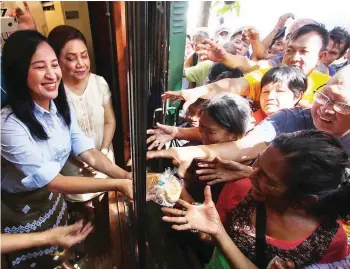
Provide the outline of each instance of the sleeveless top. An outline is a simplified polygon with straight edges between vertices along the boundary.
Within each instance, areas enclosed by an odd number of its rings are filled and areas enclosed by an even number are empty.
[[[296,268],[301,268],[320,261],[321,259],[327,251],[334,237],[338,230],[339,225],[336,221],[332,222],[328,222],[324,221],[318,226],[314,232],[310,235],[295,248],[288,250],[278,248],[267,243],[265,255],[266,255],[266,260],[272,260],[276,255],[280,258],[293,260]],[[256,264],[255,245],[255,229],[251,222],[253,211],[256,206],[256,202],[251,195],[251,191],[250,191],[241,202],[228,213],[226,220],[226,230],[231,238],[237,246],[247,258]]]

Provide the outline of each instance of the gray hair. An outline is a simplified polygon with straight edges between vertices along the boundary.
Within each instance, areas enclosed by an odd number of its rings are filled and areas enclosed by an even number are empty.
[[[202,105],[201,109],[201,113],[207,112],[210,117],[215,120],[215,122],[227,130],[229,133],[234,134],[239,138],[244,136],[248,130],[249,125],[250,121],[251,112],[252,112],[249,104],[247,100],[240,96],[236,94],[230,93],[222,93],[224,94],[219,94],[205,101]]]

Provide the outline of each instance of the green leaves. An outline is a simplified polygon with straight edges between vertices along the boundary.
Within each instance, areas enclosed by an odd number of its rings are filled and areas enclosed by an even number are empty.
[[[236,1],[227,1],[223,2],[218,0],[213,3],[212,7],[211,7],[214,12],[219,15],[224,15],[227,13],[233,13],[234,10],[236,10],[236,16],[239,16],[240,12],[240,2]],[[224,2],[227,2],[228,2],[227,4]]]

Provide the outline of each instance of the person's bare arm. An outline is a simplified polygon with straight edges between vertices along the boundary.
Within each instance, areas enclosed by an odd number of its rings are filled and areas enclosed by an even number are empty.
[[[251,60],[244,56],[238,55],[233,55],[227,52],[223,47],[216,43],[210,40],[206,40],[206,45],[198,45],[201,50],[197,52],[201,59],[202,60],[208,59],[214,62],[221,62],[227,67],[232,69],[236,68],[240,69],[244,73],[248,73],[255,70],[265,68],[271,67],[268,61],[255,61]]]
[[[182,128],[174,127],[177,128],[175,138],[183,140],[196,141],[201,141],[202,138],[198,127],[184,128]]]
[[[259,38],[258,40],[254,41],[251,43],[252,47],[252,54],[250,58],[252,60],[256,60],[256,61],[265,59],[265,48]],[[262,66],[262,63],[259,63],[259,65],[261,64]]]
[[[207,99],[212,97],[220,93],[229,92],[237,94],[243,96],[248,96],[250,88],[249,82],[243,77],[241,78],[229,78],[220,80],[216,82],[198,87],[193,89],[189,89],[178,91],[168,91],[162,94],[162,99],[165,100],[169,99],[178,100],[185,100],[183,107],[184,111],[192,104],[200,98]]]
[[[265,59],[265,48],[261,41],[260,42],[259,33],[254,27],[246,27],[242,32],[242,41],[249,43],[252,47],[252,54],[250,58],[251,60],[255,60],[255,61],[263,59]]]
[[[232,160],[238,162],[242,162],[256,158],[258,154],[267,148],[264,138],[261,134],[261,131],[253,129],[251,132],[241,139],[237,141],[209,145],[193,146],[178,148],[171,148],[167,150],[153,151],[147,152],[147,159],[160,158],[174,158],[179,164],[178,173],[180,177],[183,177],[194,159],[199,159],[205,161],[213,161],[217,157],[226,160]]]
[[[188,57],[184,63],[184,68],[188,68],[193,66],[193,57],[194,53]]]
[[[39,247],[47,245],[50,246],[59,245],[67,248],[79,242],[83,241],[93,228],[90,223],[84,226],[82,220],[72,225],[64,227],[58,227],[48,230],[42,232],[38,232],[25,234],[1,234],[1,250],[2,254],[5,254],[29,248],[35,247]]]
[[[174,126],[170,126],[157,123],[157,128],[147,130],[147,134],[150,135],[146,141],[149,145],[148,150],[153,150],[151,149],[156,148],[159,150],[168,142],[174,139],[177,139],[193,141],[201,141],[202,139],[201,135],[199,131],[198,127],[186,128],[182,128]]]
[[[47,186],[50,191],[59,193],[68,194],[78,194],[99,192],[108,191],[119,191],[131,199],[132,197],[132,181],[129,179],[109,179],[111,178],[103,179],[97,179],[86,177],[81,177],[65,176],[58,174]]]
[[[265,38],[262,42],[263,45],[266,49],[266,51],[269,47],[272,41],[280,29],[281,30],[285,25],[286,21],[290,18],[294,18],[294,14],[290,13],[286,13],[280,17],[276,25],[273,29]]]
[[[251,60],[244,56],[228,54],[225,58],[222,63],[227,67],[232,69],[235,68],[239,68],[243,73],[247,73],[260,69],[270,68],[271,66],[270,62],[266,60],[261,60],[257,61]]]
[[[230,78],[217,81],[217,82],[200,87],[204,89],[199,91],[203,94],[199,98],[208,99],[218,94],[228,92],[237,94],[243,96],[249,95],[249,82],[244,77],[240,78],[234,78],[230,79]]]
[[[83,161],[96,170],[102,173],[107,175],[112,178],[131,178],[131,173],[128,172],[118,166],[109,160],[108,157],[96,149],[91,149],[81,153],[79,156],[82,160]]]
[[[101,149],[105,148],[109,148],[112,142],[112,140],[114,136],[116,126],[116,122],[113,107],[111,97],[108,102],[103,106],[104,108],[104,128],[103,139],[101,147]]]

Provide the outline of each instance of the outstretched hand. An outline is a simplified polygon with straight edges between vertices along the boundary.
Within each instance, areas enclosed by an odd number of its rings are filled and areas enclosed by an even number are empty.
[[[209,180],[208,185],[213,185],[221,182],[225,182],[238,180],[244,178],[249,177],[253,170],[251,167],[232,161],[227,160],[223,160],[219,157],[217,157],[211,162],[199,162],[197,167],[201,168],[196,171],[196,174],[200,175],[199,178],[201,180]]]
[[[279,260],[274,261],[269,268],[270,269],[295,269],[295,266],[293,262],[289,260],[283,260],[279,259]]]
[[[214,62],[224,62],[228,53],[222,46],[211,40],[208,39],[204,41],[207,44],[199,44],[198,47],[200,50],[196,52],[200,56],[200,60],[210,60]]]
[[[183,105],[183,109],[186,110],[187,110],[190,105],[197,101],[197,99],[201,97],[203,95],[199,88],[195,88],[193,89],[184,90],[176,91],[167,91],[162,94],[161,97],[163,101],[170,99],[172,100],[172,103],[178,100],[184,100],[185,102]]]
[[[63,227],[58,227],[45,231],[44,233],[48,239],[47,240],[50,245],[58,245],[63,247],[68,248],[84,240],[87,236],[93,229],[93,227],[90,222],[84,226],[83,227],[83,222],[82,220],[72,225]]]
[[[162,208],[162,210],[166,215],[162,219],[167,222],[171,222],[176,223],[171,227],[176,230],[196,230],[215,236],[223,229],[222,224],[214,203],[212,200],[211,191],[209,186],[206,186],[205,191],[204,189],[205,200],[202,205],[192,205],[182,200],[178,200],[178,204],[182,206],[184,210],[173,208]]]
[[[147,140],[147,144],[153,142],[148,148],[148,150],[153,150],[151,149],[155,148],[159,150],[168,142],[174,139],[176,134],[177,127],[173,126],[164,125],[159,123],[157,123],[157,128],[147,130],[147,135],[151,135]]]
[[[253,27],[249,26],[250,27],[245,27],[242,31],[242,41],[243,41],[250,44],[255,42],[258,41],[259,41],[259,34],[258,30]]]
[[[177,173],[180,178],[184,178],[187,170],[190,166],[193,160],[193,158],[191,155],[191,148],[193,147],[179,147],[175,148],[170,148],[166,150],[150,151],[147,152],[147,160],[159,158],[174,159],[176,164],[178,165],[178,171]]]
[[[276,25],[277,30],[278,29],[282,29],[285,25],[288,19],[290,18],[294,19],[295,17],[296,16],[292,13],[287,13],[279,17],[279,19]]]

